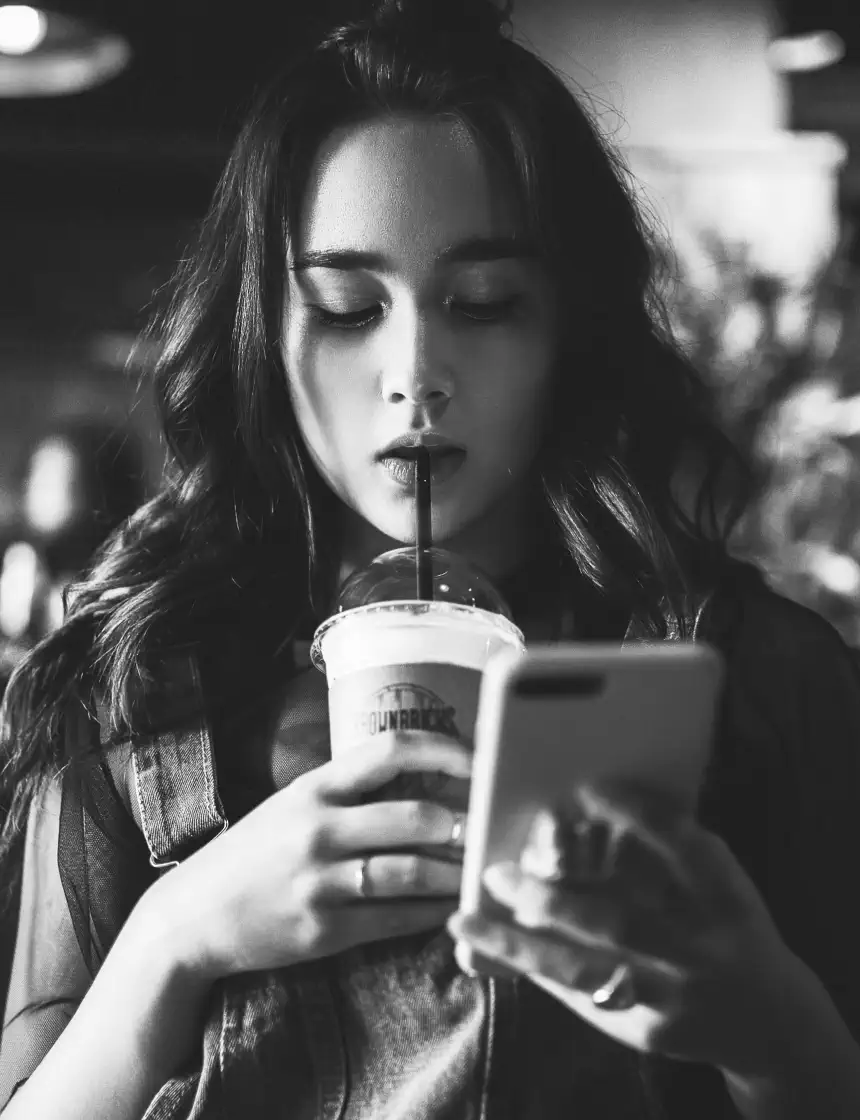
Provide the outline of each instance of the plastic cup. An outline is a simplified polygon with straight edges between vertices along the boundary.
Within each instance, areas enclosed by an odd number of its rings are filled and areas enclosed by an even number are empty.
[[[524,634],[504,616],[466,605],[442,601],[402,600],[357,607],[332,616],[317,629],[311,651],[312,662],[327,675],[332,758],[366,744],[380,734],[409,731],[442,734],[471,746],[482,672],[492,657],[503,651],[525,652]],[[420,780],[395,783],[400,797],[406,787],[427,797],[445,786],[445,776],[414,776]]]

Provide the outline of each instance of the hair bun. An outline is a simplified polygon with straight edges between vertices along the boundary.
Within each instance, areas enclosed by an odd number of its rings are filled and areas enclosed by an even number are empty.
[[[381,30],[426,35],[497,37],[510,25],[513,0],[382,0],[377,4],[374,21],[375,26]]]

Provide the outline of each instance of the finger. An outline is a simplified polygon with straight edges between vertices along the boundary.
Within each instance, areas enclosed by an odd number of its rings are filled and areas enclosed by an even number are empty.
[[[684,857],[695,883],[695,897],[700,910],[718,923],[753,920],[770,924],[771,918],[768,908],[761,894],[725,840],[713,832],[698,826],[685,837],[683,849]]]
[[[575,820],[603,821],[614,831],[620,833],[631,832],[654,847],[655,851],[664,851],[687,826],[694,816],[676,800],[664,792],[628,782],[603,781],[599,783],[586,783],[575,788],[570,804]]]
[[[610,886],[600,891],[576,891],[564,885],[545,882],[528,875],[515,863],[494,865],[485,872],[484,882],[491,895],[511,912],[517,924],[524,928],[547,932],[587,948],[619,955],[633,954],[661,961],[680,959],[689,940],[689,928],[680,915],[655,901],[649,907]]]
[[[664,794],[627,783],[581,787],[577,792],[580,808],[599,819],[611,820],[615,833],[610,876],[624,882],[630,898],[649,908],[658,904],[675,924],[685,924],[687,931],[698,931],[714,919],[723,921],[733,913],[745,910],[760,916],[764,913],[761,900],[725,842],[701,826],[692,813]]]
[[[462,871],[461,865],[416,854],[375,854],[365,859],[351,859],[329,865],[319,876],[316,901],[363,904],[371,901],[389,901],[399,899],[444,898],[455,904],[459,894]]]
[[[631,820],[641,825],[644,830],[660,835],[672,832],[679,821],[691,815],[688,807],[678,797],[663,789],[630,780],[603,778],[597,781],[581,783],[574,791],[574,799],[588,816],[600,815],[610,817],[617,813],[627,820]]]
[[[530,978],[533,982],[557,998],[571,1001],[574,991],[586,999],[578,1005],[574,1000],[568,1004],[592,1022],[595,1014],[606,1014],[592,1004],[591,997],[612,975],[620,962],[618,955],[568,944],[549,935],[523,930],[514,924],[456,912],[446,922],[449,933],[460,944],[468,945],[476,952]],[[637,1002],[635,1011],[666,1005],[679,981],[673,970],[653,966],[634,957],[625,959],[633,972]]]
[[[572,868],[571,881],[604,880],[616,875],[625,875],[632,883],[660,877],[680,891],[693,889],[693,879],[682,855],[687,832],[696,824],[690,815],[680,813],[674,804],[658,794],[627,784],[579,786],[561,812],[561,827],[570,850],[565,860]]]
[[[430,796],[432,800],[464,815],[468,807],[471,786],[469,779],[455,778],[445,778],[439,789],[424,796]]]
[[[447,921],[456,909],[456,899],[445,898],[440,900],[418,899],[409,899],[394,901],[378,901],[350,909],[350,919],[358,933],[355,943],[362,944],[433,930],[443,931]]]
[[[566,987],[589,991],[600,985],[617,963],[617,956],[608,952],[568,942],[547,933],[525,930],[512,923],[501,920],[491,920],[475,915],[465,916],[458,912],[448,920],[447,927],[454,940],[464,942],[477,952],[527,976],[540,976]]]
[[[402,774],[417,772],[434,772],[443,773],[455,778],[467,779],[471,777],[472,753],[469,748],[444,736],[420,732],[393,732],[380,735],[366,744],[358,746],[313,773],[321,795],[332,801],[354,801],[380,788]]]
[[[677,1016],[673,1016],[674,1005],[671,1000],[672,982],[637,969],[635,976],[636,1003],[624,1012],[627,1028],[638,1038],[647,1039],[649,1048],[653,1051],[679,1052],[681,1047],[672,1045],[666,1033],[666,1023],[675,1024]],[[531,977],[531,982],[568,1006],[583,1019],[601,1030],[606,1022],[615,1019],[619,1012],[598,1007],[593,1001],[593,994],[613,975],[603,965],[602,969],[595,968],[590,976],[582,978],[575,989],[540,975]],[[659,1044],[665,1038],[669,1045]]]
[[[390,801],[371,803],[332,810],[332,823],[327,836],[331,854],[341,856],[356,853],[397,848],[427,846],[445,846],[457,851],[462,851],[465,837],[465,814],[430,801]]]

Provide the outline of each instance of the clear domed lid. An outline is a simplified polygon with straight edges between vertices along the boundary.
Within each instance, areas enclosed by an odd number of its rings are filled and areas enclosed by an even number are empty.
[[[376,603],[416,598],[416,563],[414,547],[403,547],[379,555],[365,568],[355,573],[344,582],[337,597],[336,611],[340,612]],[[488,576],[475,566],[456,554],[433,547],[429,552],[432,574],[434,600],[471,606],[512,619],[509,607]]]

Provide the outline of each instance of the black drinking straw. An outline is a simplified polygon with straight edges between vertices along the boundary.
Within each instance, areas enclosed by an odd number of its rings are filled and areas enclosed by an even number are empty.
[[[430,550],[432,546],[432,506],[430,472],[430,453],[426,447],[418,446],[416,450],[415,503],[416,559],[416,597],[420,600],[433,600],[432,560]]]

